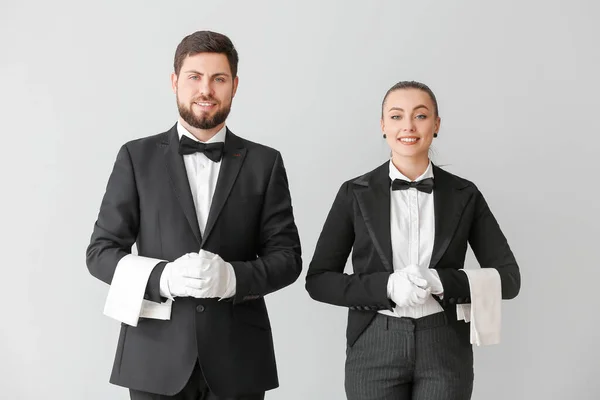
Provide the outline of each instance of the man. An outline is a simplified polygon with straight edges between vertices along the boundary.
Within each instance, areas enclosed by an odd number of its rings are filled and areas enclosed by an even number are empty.
[[[301,273],[301,249],[293,214],[286,173],[279,151],[243,139],[233,134],[225,124],[238,84],[237,70],[238,54],[228,37],[218,33],[202,30],[185,37],[176,49],[172,82],[180,116],[179,121],[167,132],[129,142],[120,149],[105,193],[87,252],[87,266],[93,276],[111,285],[104,313],[123,322],[110,382],[130,388],[131,399],[263,399],[265,391],[278,386],[272,337],[264,296],[293,283]],[[134,242],[139,254],[130,254]]]

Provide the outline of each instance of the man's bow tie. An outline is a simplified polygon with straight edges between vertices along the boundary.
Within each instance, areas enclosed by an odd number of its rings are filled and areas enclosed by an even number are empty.
[[[184,135],[181,138],[179,144],[179,154],[183,155],[187,155],[195,153],[200,152],[204,153],[206,157],[215,162],[219,162],[222,157],[224,146],[224,142],[208,143],[210,144],[201,143],[191,139]]]

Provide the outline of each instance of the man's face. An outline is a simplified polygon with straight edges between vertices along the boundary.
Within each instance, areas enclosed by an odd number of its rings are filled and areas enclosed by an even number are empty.
[[[195,55],[186,57],[183,62],[179,74],[172,73],[172,87],[176,95],[179,112],[182,119],[194,128],[206,130],[222,127],[231,109],[232,100],[235,95],[238,83],[238,77],[232,78],[231,69],[226,55],[219,53],[200,53]]]

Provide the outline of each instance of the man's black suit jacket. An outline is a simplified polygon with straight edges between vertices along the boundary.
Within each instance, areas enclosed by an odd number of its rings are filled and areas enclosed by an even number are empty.
[[[198,358],[207,383],[218,396],[233,396],[264,391],[278,386],[278,381],[270,323],[263,297],[294,282],[301,272],[301,248],[293,214],[287,178],[280,153],[274,149],[242,139],[227,130],[223,159],[205,231],[201,237],[183,158],[178,152],[179,137],[175,125],[170,131],[129,142],[120,149],[105,193],[87,252],[87,265],[92,275],[110,285],[119,259],[130,253],[134,242],[139,250],[137,255],[172,261],[184,254],[202,249],[218,254],[234,267],[237,283],[235,296],[229,300],[182,298],[174,298],[170,320],[141,319],[136,327],[122,325],[110,382],[115,384],[147,392],[170,395],[182,390]],[[149,279],[145,297],[153,301],[161,301],[158,282],[165,263],[156,266]]]

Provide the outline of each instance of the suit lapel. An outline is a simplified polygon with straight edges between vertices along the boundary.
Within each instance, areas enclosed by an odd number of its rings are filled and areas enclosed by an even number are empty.
[[[224,151],[216,187],[213,197],[201,247],[202,248],[210,235],[228,197],[241,168],[246,155],[246,149],[241,139],[233,134],[228,128],[227,130]]]
[[[469,192],[460,190],[467,186],[464,183],[458,180],[450,174],[434,165],[433,170],[435,182],[434,197],[435,229],[435,235],[430,268],[435,268],[435,267],[445,252],[457,228],[464,209],[471,195]]]
[[[176,196],[195,237],[200,245],[202,241],[197,217],[183,158],[178,152],[179,142],[179,138],[177,130],[177,124],[167,133],[166,140],[161,144],[165,146],[164,153],[168,173],[172,188]]]
[[[359,178],[354,181],[354,190],[359,206],[362,215],[369,234],[386,270],[393,271],[391,238],[390,225],[390,192],[389,169],[389,161],[370,173]]]

